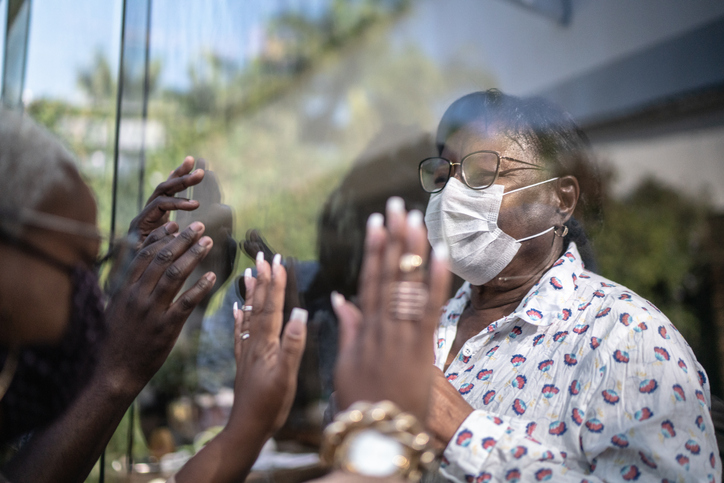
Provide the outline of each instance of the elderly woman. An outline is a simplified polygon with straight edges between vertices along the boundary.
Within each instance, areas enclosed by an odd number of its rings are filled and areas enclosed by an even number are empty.
[[[456,481],[629,481],[720,481],[721,469],[709,408],[710,394],[707,378],[684,339],[662,312],[634,292],[585,269],[580,250],[586,238],[572,216],[579,198],[579,181],[573,174],[575,165],[586,158],[588,147],[585,137],[569,116],[541,100],[518,99],[493,90],[466,95],[452,104],[442,118],[437,135],[440,156],[423,160],[419,166],[421,186],[431,194],[425,217],[430,244],[445,243],[449,249],[451,270],[467,281],[445,307],[436,333],[435,364],[441,371],[435,380],[427,426],[445,448],[441,472]]]

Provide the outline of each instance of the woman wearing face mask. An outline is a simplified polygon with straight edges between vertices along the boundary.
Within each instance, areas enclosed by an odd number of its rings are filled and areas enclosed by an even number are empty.
[[[572,216],[581,192],[573,167],[588,156],[588,141],[568,115],[541,100],[516,98],[494,91],[472,93],[454,102],[444,115],[436,135],[441,157],[426,159],[420,165],[420,184],[431,194],[425,217],[430,244],[444,243],[449,247],[451,271],[467,281],[445,307],[437,330],[435,350],[437,373],[426,425],[445,449],[441,470],[446,477],[459,481],[601,481],[605,480],[720,481],[721,466],[708,407],[710,399],[707,378],[685,341],[664,314],[632,291],[587,270],[581,260],[586,238]]]
[[[194,202],[157,195],[138,218],[139,226],[132,230],[144,239],[138,256],[130,256],[118,267],[122,274],[106,307],[99,287],[95,264],[101,239],[96,223],[96,204],[90,189],[82,180],[69,153],[52,136],[23,115],[0,109],[0,326],[0,442],[7,443],[24,434],[20,449],[1,471],[12,482],[79,481],[87,476],[131,402],[166,358],[190,312],[211,289],[215,280],[214,273],[205,273],[190,290],[178,295],[183,283],[213,245],[199,222],[180,233],[174,222],[164,223],[162,210],[195,209]],[[188,159],[162,186],[168,196],[200,181],[204,173],[189,173],[193,160]]]

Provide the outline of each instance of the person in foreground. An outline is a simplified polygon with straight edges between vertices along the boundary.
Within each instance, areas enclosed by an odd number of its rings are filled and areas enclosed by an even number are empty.
[[[84,481],[133,399],[165,360],[189,314],[214,286],[215,274],[206,272],[186,292],[179,293],[186,279],[213,246],[210,237],[203,237],[204,225],[196,222],[180,232],[177,223],[168,222],[167,210],[196,208],[196,202],[173,197],[174,193],[201,181],[204,172],[191,172],[194,159],[188,158],[156,191],[131,228],[132,243],[123,243],[128,253],[117,268],[122,276],[115,279],[114,290],[105,308],[95,269],[101,237],[96,225],[96,205],[92,192],[79,175],[71,155],[51,135],[24,116],[0,109],[0,182],[3,195],[0,208],[0,347],[5,357],[0,378],[0,439],[6,443],[24,434],[22,445],[16,455],[3,467],[3,474],[10,482],[45,482]]]
[[[579,181],[573,174],[574,164],[587,161],[587,139],[567,114],[541,100],[516,98],[494,91],[472,93],[452,103],[437,128],[440,156],[420,162],[420,184],[431,194],[425,217],[430,243],[447,243],[452,271],[467,281],[445,307],[435,337],[436,374],[426,427],[445,448],[440,472],[455,481],[720,481],[721,469],[709,407],[710,395],[707,377],[684,339],[662,312],[632,291],[586,269],[579,249],[586,241],[581,229],[571,218],[579,198]]]

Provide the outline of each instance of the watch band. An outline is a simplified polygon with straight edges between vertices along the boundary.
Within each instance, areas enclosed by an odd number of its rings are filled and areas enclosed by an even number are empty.
[[[436,461],[436,456],[430,445],[431,439],[417,419],[413,415],[401,411],[394,403],[387,401],[372,403],[363,401],[353,404],[348,410],[337,415],[334,421],[325,430],[321,453],[322,463],[344,471],[363,474],[349,460],[349,448],[351,440],[358,436],[365,430],[371,429],[400,443],[404,449],[402,453],[394,456],[394,470],[389,476],[396,476],[415,482],[420,480],[423,470],[432,470]]]

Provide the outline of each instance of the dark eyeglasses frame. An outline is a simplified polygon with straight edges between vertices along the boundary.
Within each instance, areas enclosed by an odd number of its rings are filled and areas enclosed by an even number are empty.
[[[482,150],[470,153],[463,157],[459,163],[454,163],[447,159],[441,156],[428,157],[422,160],[418,166],[418,173],[420,184],[424,191],[431,193],[436,193],[443,190],[452,176],[452,172],[453,166],[461,166],[461,175],[463,181],[466,186],[474,190],[481,190],[486,189],[493,185],[497,180],[500,172],[500,160],[504,159],[524,164],[540,170],[545,169],[536,164],[501,155],[498,151]],[[462,166],[469,157],[481,153],[495,154],[497,159],[495,174],[492,180],[488,185],[481,187],[475,187],[470,185],[467,180],[465,175],[465,171]],[[422,178],[422,164],[431,159],[441,159],[447,161],[448,165],[448,172],[447,179],[441,188],[430,191],[425,189]]]

